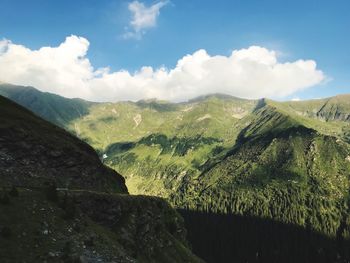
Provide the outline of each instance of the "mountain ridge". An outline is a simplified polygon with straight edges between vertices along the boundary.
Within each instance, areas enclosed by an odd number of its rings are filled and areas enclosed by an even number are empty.
[[[0,84],[0,94],[14,101],[23,106],[28,108],[41,117],[59,126],[63,127],[73,120],[73,119],[81,117],[88,114],[88,108],[95,103],[76,98],[74,99],[69,99],[52,93],[46,92],[42,92],[32,87],[26,86],[17,86],[9,84]]]
[[[79,98],[70,98],[50,92],[45,92],[31,86],[16,85],[0,81],[0,85],[5,86],[5,85],[10,87],[34,90],[38,91],[40,93],[53,95],[61,97],[70,100],[80,100],[84,101],[88,103],[97,103],[95,104],[103,103],[101,104],[131,102],[131,103],[144,102],[148,102],[152,103],[153,102],[168,103],[175,104],[192,103],[198,100],[206,99],[211,98],[227,99],[250,100],[257,100],[270,99],[266,97],[262,97],[257,99],[241,98],[233,95],[222,93],[209,93],[201,95],[196,96],[190,99],[183,101],[175,102],[167,100],[156,98],[157,97],[151,98],[141,99],[134,101],[127,100],[115,101],[105,101],[103,102],[91,101]],[[350,93],[341,93],[336,95],[320,98],[316,98],[296,100],[291,100],[287,101],[281,100],[280,103],[287,102],[300,103],[304,102],[313,101],[317,101],[328,100],[334,98],[343,99],[341,100],[350,98]],[[0,87],[0,90],[4,89],[8,89],[8,87]],[[9,97],[4,95],[2,96]]]

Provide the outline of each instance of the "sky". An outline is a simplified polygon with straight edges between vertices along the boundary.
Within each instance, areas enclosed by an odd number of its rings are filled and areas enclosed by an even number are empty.
[[[0,81],[21,85],[30,85],[42,90],[68,97],[79,97],[94,101],[136,100],[146,98],[157,98],[180,102],[207,93],[223,93],[246,98],[267,97],[278,100],[319,98],[344,93],[350,93],[350,1],[340,0],[295,0],[291,1],[269,0],[226,0],[217,1],[195,0],[161,0],[157,1],[95,0],[56,1],[52,0],[0,0]]]

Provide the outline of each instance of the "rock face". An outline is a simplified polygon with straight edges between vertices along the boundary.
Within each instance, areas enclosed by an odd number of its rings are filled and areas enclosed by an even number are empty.
[[[0,96],[0,248],[1,262],[83,262],[201,262],[201,260],[192,254],[185,239],[186,231],[183,225],[183,219],[163,199],[128,195],[123,177],[101,163],[95,151],[88,145],[61,129],[39,118],[24,108]]]

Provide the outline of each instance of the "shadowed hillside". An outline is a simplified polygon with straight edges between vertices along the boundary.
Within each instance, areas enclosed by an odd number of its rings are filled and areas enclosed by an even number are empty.
[[[95,151],[88,145],[62,129],[54,125],[39,118],[29,111],[18,105],[0,96],[0,103],[1,107],[0,116],[0,151],[1,161],[0,181],[2,184],[15,185],[37,186],[49,181],[61,187],[66,187],[101,191],[127,193],[123,177],[111,169],[102,165]]]
[[[67,132],[41,119],[22,107],[0,96],[0,254],[1,262],[82,262],[202,262],[189,249],[186,239],[186,232],[182,217],[161,198],[128,195],[123,177],[111,169],[103,165],[92,148]]]
[[[339,236],[332,238],[314,231],[289,224],[285,224],[267,219],[262,218],[227,214],[220,214],[183,210],[179,210],[180,214],[184,217],[186,224],[186,228],[189,229],[188,238],[192,245],[193,251],[204,259],[209,263],[224,263],[228,262],[243,263],[303,263],[316,262],[320,263],[337,262],[348,262],[350,258],[350,242]]]

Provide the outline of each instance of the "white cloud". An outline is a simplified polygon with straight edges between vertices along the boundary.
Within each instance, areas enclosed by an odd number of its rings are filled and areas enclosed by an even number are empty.
[[[145,34],[146,30],[156,26],[157,19],[160,13],[160,9],[166,5],[169,1],[161,1],[152,5],[149,7],[145,6],[145,4],[137,1],[132,1],[134,2],[129,3],[128,8],[132,15],[130,23],[131,31],[127,31],[124,35],[124,38],[133,38],[140,39],[144,33]]]
[[[88,39],[70,35],[63,43],[56,47],[43,47],[38,50],[32,50],[7,40],[0,41],[0,77],[2,81],[17,84],[34,86],[41,90],[55,93],[68,97],[78,97],[95,101],[135,100],[146,98],[155,98],[177,101],[181,101],[200,95],[211,93],[223,93],[246,98],[256,98],[265,97],[282,98],[293,94],[298,91],[317,85],[326,79],[324,73],[317,68],[315,60],[299,60],[292,62],[280,63],[275,51],[257,46],[252,46],[246,49],[235,50],[228,56],[212,56],[202,49],[181,58],[173,69],[144,67],[134,73],[124,70],[111,72],[109,67],[94,69],[86,55],[89,45]]]

